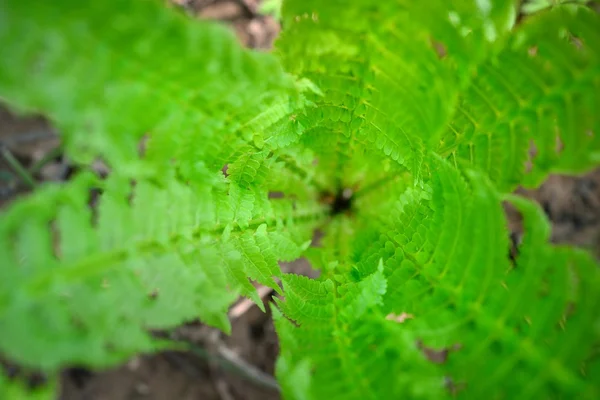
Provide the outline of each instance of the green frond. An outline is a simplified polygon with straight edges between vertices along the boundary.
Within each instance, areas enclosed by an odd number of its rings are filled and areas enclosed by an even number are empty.
[[[148,182],[139,182],[140,193],[145,196],[143,201],[137,202],[137,194],[116,177],[98,184],[108,188],[100,197],[96,215],[92,215],[88,205],[88,182],[81,178],[62,190],[51,187],[38,193],[2,214],[2,300],[0,304],[0,320],[4,327],[0,345],[3,352],[22,364],[47,369],[69,362],[105,365],[134,352],[151,350],[153,344],[145,329],[166,327],[201,315],[205,321],[227,330],[229,325],[225,315],[228,306],[235,298],[235,293],[228,290],[225,279],[210,269],[211,237],[203,228],[203,218],[197,218],[195,206],[210,198],[198,199],[189,189],[173,182],[170,188],[155,186]],[[135,200],[127,201],[131,194]]]
[[[271,56],[242,50],[231,33],[217,25],[205,23],[183,23],[184,15],[164,11],[164,6],[152,1],[86,5],[73,1],[65,1],[55,4],[27,4],[8,0],[3,2],[0,27],[0,39],[6,56],[0,66],[2,96],[20,109],[44,111],[57,124],[72,155],[79,161],[88,161],[99,155],[112,165],[127,165],[137,158],[137,143],[146,132],[178,131],[179,135],[198,140],[217,139],[220,131],[231,133],[271,105],[278,103],[294,85]],[[145,21],[138,25],[131,21]]]
[[[522,12],[526,14],[531,14],[553,7],[566,4],[568,3],[585,5],[589,1],[585,0],[526,0],[522,6]]]
[[[277,361],[277,375],[281,377],[280,382],[283,392],[286,393],[286,398],[292,400],[308,400],[313,399],[310,393],[310,384],[311,378],[310,369],[310,365],[307,361],[301,362],[291,367],[285,357],[279,357]],[[278,311],[274,311],[276,314]]]
[[[336,267],[333,280],[315,281],[303,278],[284,279],[285,302],[279,302],[282,313],[295,323],[279,322],[282,337],[291,336],[282,346],[282,354],[288,364],[293,357],[313,364],[314,398],[380,398],[392,395],[396,387],[404,397],[413,391],[397,382],[395,388],[386,387],[371,371],[394,377],[394,363],[401,361],[377,353],[376,348],[403,342],[403,349],[420,355],[419,368],[433,367],[434,363],[425,360],[426,351],[440,352],[439,379],[413,384],[423,391],[427,388],[440,396],[447,390],[455,390],[469,398],[510,397],[534,398],[551,396],[592,398],[597,397],[595,347],[599,340],[597,307],[599,302],[600,275],[596,264],[587,253],[565,248],[555,248],[549,244],[549,225],[540,209],[519,198],[509,197],[524,215],[526,235],[520,247],[516,266],[510,263],[507,231],[500,195],[482,173],[467,169],[459,172],[447,162],[439,160],[432,164],[432,180],[425,183],[425,189],[407,188],[390,215],[384,216],[366,211],[356,232],[346,239],[354,251],[347,262],[354,263],[350,269]],[[343,352],[350,358],[358,348],[335,348],[334,343],[338,338],[354,345],[354,330],[369,324],[380,324],[367,328],[380,333],[376,346],[365,337],[360,346],[370,346],[375,355],[344,359]],[[402,364],[401,376],[425,377],[424,372]],[[382,328],[387,316],[398,325],[398,332]],[[369,364],[373,359],[389,368],[386,373]],[[333,319],[343,321],[350,329],[341,333]],[[348,369],[347,365],[358,365],[359,371]],[[355,382],[344,386],[349,375]],[[382,277],[388,283],[375,285]]]
[[[97,183],[104,190],[94,213],[88,207],[88,188],[95,179],[82,177],[64,188],[49,187],[3,213],[0,235],[4,266],[1,270],[0,324],[5,327],[0,343],[1,350],[22,364],[50,368],[67,363],[80,362],[96,365],[105,365],[135,352],[150,350],[153,345],[145,330],[165,328],[199,316],[206,323],[230,330],[226,314],[238,291],[261,303],[248,277],[279,290],[273,278],[281,275],[276,260],[289,260],[299,256],[314,227],[324,216],[320,207],[279,210],[278,218],[251,220],[246,231],[219,226],[210,192],[198,193],[174,179],[164,186],[148,181],[138,181],[134,187],[116,177]],[[48,339],[54,344],[51,352],[46,347]],[[219,238],[224,229],[228,235]]]
[[[280,338],[281,354],[278,364],[278,377],[284,382],[289,382],[293,373],[299,373],[310,364],[312,370],[309,394],[310,398],[355,399],[379,399],[384,397],[397,398],[407,396],[411,398],[429,398],[440,394],[441,385],[437,382],[432,368],[411,343],[411,333],[404,330],[395,323],[387,320],[379,309],[387,286],[381,263],[377,271],[358,282],[335,282],[328,280],[320,282],[293,275],[285,275],[283,279],[285,300],[278,303],[284,315],[275,312],[277,332]],[[409,371],[414,372],[413,379],[407,379]],[[292,390],[290,398],[295,398]]]
[[[49,380],[50,383],[39,387],[34,388],[28,387],[28,383],[18,380],[10,380],[2,374],[0,374],[0,387],[2,390],[3,397],[9,399],[25,399],[25,398],[33,400],[46,400],[52,398],[56,390],[55,380]]]
[[[551,173],[583,173],[600,162],[599,120],[595,115],[600,106],[600,35],[597,27],[600,23],[598,14],[584,7],[571,6],[553,8],[532,17],[516,28],[509,43],[496,57],[481,65],[472,84],[463,96],[438,152],[448,157],[465,159],[484,170],[502,190],[510,191],[519,183],[532,188],[537,186]]]
[[[503,271],[502,288],[489,294],[471,328],[474,335],[479,329],[490,332],[475,347],[461,349],[449,367],[457,377],[482,376],[488,377],[468,391],[475,397],[493,392],[506,397],[516,394],[524,398],[558,397],[569,398],[594,398],[598,396],[597,376],[589,373],[597,368],[597,361],[592,357],[600,336],[596,327],[599,321],[597,311],[600,300],[597,293],[600,282],[597,263],[587,254],[579,250],[553,247],[548,243],[549,226],[541,208],[521,198],[511,196],[507,198],[523,213],[525,233],[515,265]],[[484,361],[479,358],[482,351],[487,351],[489,359]]]
[[[300,84],[286,74],[272,56],[243,50],[230,32],[214,24],[189,22],[155,2],[84,5],[68,1],[51,5],[4,1],[0,7],[0,42],[6,55],[0,63],[0,95],[20,111],[41,111],[60,129],[68,154],[81,164],[102,158],[111,168],[110,177],[102,181],[86,173],[62,187],[48,186],[3,212],[0,233],[2,255],[0,309],[0,352],[17,363],[50,371],[67,364],[110,365],[134,353],[149,351],[157,347],[147,331],[167,328],[195,318],[229,332],[228,308],[240,292],[263,306],[249,278],[280,290],[274,278],[281,275],[277,261],[298,258],[312,235],[313,228],[324,220],[327,210],[309,195],[315,188],[304,189],[302,199],[268,199],[268,190],[286,190],[269,176],[273,170],[290,177],[298,172],[281,160],[288,156],[281,148],[297,139],[284,140],[266,129],[274,125],[291,139],[294,125],[287,114],[304,103]],[[295,168],[302,171],[310,161],[307,157]],[[230,175],[226,178],[220,170],[228,163]],[[141,152],[139,146],[143,136],[148,137]]]
[[[511,26],[516,7],[508,1],[502,5],[485,2],[469,4],[460,1],[452,11],[445,2],[412,5],[407,2],[354,2],[351,7],[343,2],[288,1],[283,10],[285,30],[278,42],[278,52],[288,70],[296,75],[309,78],[321,88],[323,96],[308,96],[316,105],[303,112],[301,121],[306,130],[303,136],[303,144],[314,149],[320,161],[319,168],[334,172],[332,184],[350,186],[357,182],[350,181],[353,172],[374,158],[368,156],[375,153],[395,161],[410,171],[418,179],[425,174],[423,162],[427,150],[440,134],[443,127],[439,122],[450,118],[460,89],[470,78],[469,71],[483,59],[490,43],[475,39],[484,34],[489,42],[498,42]],[[436,54],[436,46],[444,47],[444,55]]]

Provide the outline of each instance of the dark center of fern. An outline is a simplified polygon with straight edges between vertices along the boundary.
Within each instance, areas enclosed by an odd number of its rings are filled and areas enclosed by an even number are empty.
[[[337,215],[351,212],[352,208],[353,191],[348,188],[340,189],[333,198],[331,204],[331,215]]]

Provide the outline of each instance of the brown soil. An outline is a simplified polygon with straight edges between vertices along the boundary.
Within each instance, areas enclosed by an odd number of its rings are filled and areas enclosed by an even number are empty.
[[[276,390],[266,388],[252,380],[246,379],[239,371],[229,372],[229,367],[221,361],[215,361],[189,353],[165,352],[153,355],[146,355],[135,357],[124,365],[107,371],[95,373],[79,369],[66,370],[63,375],[63,389],[61,400],[168,400],[175,399],[186,400],[273,399],[279,398]],[[200,348],[210,353],[212,343],[197,338],[212,334],[218,335],[226,347],[253,366],[272,376],[277,350],[277,342],[270,315],[262,313],[257,307],[253,307],[242,317],[233,323],[233,332],[231,337],[225,337],[217,331],[198,324],[191,324],[180,328],[181,337],[197,343]]]
[[[106,371],[93,372],[78,368],[65,369],[62,375],[61,400],[163,400],[182,399],[230,400],[279,399],[279,393],[262,381],[273,376],[278,347],[270,313],[264,314],[255,305],[242,310],[233,321],[233,331],[230,337],[198,323],[190,323],[176,330],[177,337],[195,345],[199,351],[194,353],[166,352],[153,355],[141,355],[133,358],[123,365]],[[600,169],[580,177],[553,176],[536,191],[518,191],[539,202],[553,222],[553,241],[591,248],[600,258]],[[50,126],[41,118],[19,118],[0,107],[0,149],[7,150],[24,168],[31,168],[40,160],[49,157],[49,161],[33,175],[38,182],[68,180],[70,165],[57,150],[60,142]],[[220,0],[173,0],[193,14],[203,18],[220,19],[234,28],[243,43],[251,47],[269,49],[279,29],[273,18],[257,15],[257,0],[224,1]],[[0,156],[0,208],[31,189],[7,162],[5,158]],[[304,260],[284,266],[285,270],[312,275],[310,267]],[[509,213],[511,227],[518,232],[519,216]],[[256,372],[263,375],[249,379],[246,374]],[[272,293],[263,293],[267,302]]]

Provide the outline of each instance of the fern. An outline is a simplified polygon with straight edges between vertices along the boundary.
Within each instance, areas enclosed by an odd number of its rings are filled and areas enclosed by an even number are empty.
[[[467,398],[597,398],[600,394],[599,338],[600,276],[597,263],[585,250],[549,245],[549,224],[538,206],[509,193],[518,185],[536,186],[551,173],[582,173],[600,164],[599,119],[594,112],[600,108],[600,17],[584,5],[568,4],[546,7],[531,1],[519,23],[517,2],[398,2],[286,1],[282,10],[283,33],[272,55],[243,50],[222,26],[192,21],[152,1],[84,4],[69,0],[48,4],[1,0],[0,5],[0,97],[17,112],[43,112],[61,131],[67,152],[82,170],[71,182],[44,187],[5,210],[0,223],[0,354],[11,361],[52,375],[69,363],[104,368],[135,354],[171,346],[147,333],[197,318],[229,333],[228,308],[240,294],[263,306],[252,281],[272,287],[281,295],[273,309],[282,348],[276,371],[286,399],[443,398],[453,394]],[[508,256],[509,243],[502,202],[510,202],[524,215],[525,235],[514,264]],[[317,280],[283,273],[277,263],[305,256],[322,274]],[[15,399],[24,396],[22,384],[0,375],[0,390]],[[87,166],[99,158],[111,169],[107,179],[96,176]],[[321,245],[309,247],[316,227],[326,232]]]
[[[271,145],[270,137],[264,138],[261,152],[243,138],[249,132],[258,138],[262,127],[278,122],[280,110],[302,102],[302,95],[271,57],[241,51],[233,36],[219,27],[193,24],[153,3],[120,4],[122,15],[115,17],[113,28],[106,29],[102,16],[110,14],[117,4],[98,6],[96,10],[64,2],[58,7],[42,5],[27,7],[13,2],[3,3],[1,40],[13,56],[1,64],[2,92],[21,110],[44,110],[62,131],[68,151],[81,163],[97,158],[105,160],[112,172],[104,182],[86,173],[64,187],[48,187],[12,207],[2,216],[1,323],[1,352],[22,365],[52,370],[65,363],[84,363],[97,366],[111,365],[125,356],[157,347],[146,330],[169,327],[196,317],[229,332],[226,310],[240,292],[262,304],[248,277],[278,289],[273,277],[280,274],[276,261],[297,255],[317,224],[325,218],[325,208],[314,199],[312,185],[300,185],[296,170],[303,171],[304,164],[293,170],[278,160],[289,155]],[[296,199],[267,200],[270,183],[266,172],[278,172],[303,188]],[[151,34],[142,25],[130,24],[129,14],[161,27]],[[103,194],[92,212],[88,204],[92,187]],[[146,132],[151,136],[143,157],[138,156],[138,143]],[[226,179],[220,169],[230,161],[230,176]],[[197,45],[207,49],[203,55],[190,50]],[[28,76],[28,90],[23,90],[23,76]],[[93,57],[86,56],[93,42]],[[185,69],[197,65],[193,75]],[[13,41],[14,34],[26,41]],[[205,141],[212,146],[193,145]],[[76,54],[73,60],[63,54]],[[230,78],[221,73],[227,68]]]
[[[461,101],[457,115],[450,125],[449,142],[444,143],[442,153],[465,158],[485,171],[506,191],[520,183],[529,186],[539,185],[550,172],[569,173],[585,171],[599,162],[600,138],[595,134],[600,126],[593,115],[599,104],[597,93],[600,86],[597,71],[600,37],[596,28],[597,16],[585,8],[561,8],[534,17],[515,33],[498,57],[483,64],[475,80]],[[531,170],[525,177],[522,165],[527,159],[529,141],[536,145]]]

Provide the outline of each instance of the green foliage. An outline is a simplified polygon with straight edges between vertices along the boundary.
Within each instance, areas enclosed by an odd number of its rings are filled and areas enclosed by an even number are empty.
[[[0,92],[19,110],[42,110],[63,132],[68,153],[83,166],[84,173],[63,187],[49,186],[13,206],[2,215],[0,242],[2,265],[0,272],[0,347],[5,355],[24,365],[51,370],[68,362],[102,366],[114,363],[135,352],[150,350],[156,346],[146,330],[169,327],[197,317],[228,332],[227,308],[241,292],[262,304],[248,278],[278,289],[274,276],[281,275],[276,260],[297,257],[326,213],[308,180],[309,158],[280,148],[282,142],[293,142],[296,126],[285,129],[286,139],[267,126],[293,125],[287,111],[304,103],[299,85],[285,74],[272,57],[242,50],[231,33],[218,26],[195,24],[153,2],[86,5],[63,1],[58,5],[3,2],[0,17],[0,41],[8,55],[0,64]],[[105,181],[84,170],[86,161],[103,159],[112,171]],[[270,190],[286,190],[295,196],[269,201]],[[138,146],[144,134],[149,136],[142,157]],[[118,10],[108,27],[104,17]],[[220,170],[229,163],[228,178]],[[158,28],[148,31],[146,23]]]
[[[265,15],[269,15],[273,16],[277,20],[281,20],[281,12],[282,0],[265,0],[260,4],[259,9],[260,12]]]
[[[562,5],[567,3],[584,4],[590,2],[587,0],[525,0],[525,1],[522,7],[522,12],[526,14],[530,14],[538,12],[547,8],[552,7],[558,5]]]
[[[549,244],[549,223],[538,206],[510,194],[517,185],[536,186],[551,173],[582,173],[600,164],[600,17],[586,6],[569,4],[523,10],[534,14],[517,22],[517,4],[505,1],[412,2],[406,1],[286,1],[282,11],[283,32],[274,55],[242,50],[230,33],[220,26],[192,21],[152,1],[83,3],[72,0],[50,3],[0,0],[0,95],[16,112],[43,112],[61,131],[68,155],[79,165],[80,173],[69,183],[44,187],[5,210],[0,219],[0,355],[10,361],[54,375],[59,368],[73,363],[96,367],[112,365],[136,353],[168,346],[149,335],[150,330],[169,328],[196,318],[229,332],[227,308],[241,293],[262,306],[252,281],[272,287],[281,295],[273,309],[282,350],[276,370],[285,398],[296,399],[468,398],[597,398],[600,394],[600,274],[597,262],[584,250]],[[523,215],[525,233],[515,261],[511,260],[503,202],[512,203]],[[321,273],[318,280],[282,273],[277,263],[306,256]],[[341,212],[322,199],[345,190],[353,192],[351,208]],[[0,376],[0,389],[18,399],[21,385]],[[103,180],[88,167],[95,160],[103,160],[111,171]],[[316,227],[326,233],[319,245],[308,247]]]

